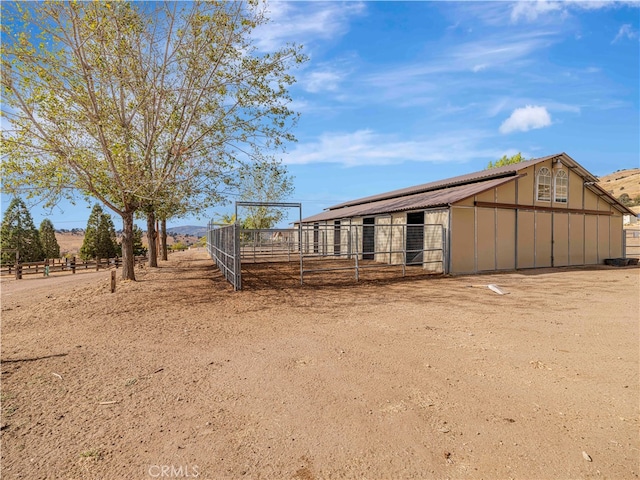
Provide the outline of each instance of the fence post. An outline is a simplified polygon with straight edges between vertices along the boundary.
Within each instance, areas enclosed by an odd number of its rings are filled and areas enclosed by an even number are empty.
[[[71,269],[73,274],[77,273],[76,272],[76,257],[74,256],[71,261]]]
[[[18,280],[22,278],[22,268],[20,264],[20,260],[19,253],[20,252],[16,251],[15,258],[15,279]]]

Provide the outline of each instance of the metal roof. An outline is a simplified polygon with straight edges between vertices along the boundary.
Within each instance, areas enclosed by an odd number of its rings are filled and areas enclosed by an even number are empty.
[[[353,200],[333,206],[319,214],[303,219],[303,223],[340,219],[344,218],[375,215],[443,206],[447,206],[453,203],[516,179],[522,170],[542,162],[553,159],[558,159],[569,169],[574,171],[584,179],[586,186],[617,209],[626,213],[631,211],[597,184],[598,179],[565,153],[551,155],[501,167],[484,170],[446,179]]]
[[[495,178],[512,176],[516,175],[518,171],[541,162],[561,156],[571,159],[565,154],[556,154],[501,167],[484,170],[442,180],[405,188],[375,195],[349,201],[330,207],[330,210],[386,199],[430,191],[452,186],[477,182]]]
[[[446,188],[441,188],[437,190],[406,195],[339,208],[335,207],[331,209],[302,220],[303,223],[308,223],[354,217],[369,216],[405,211],[447,206],[458,201],[511,181],[515,180],[518,176],[500,178],[487,180],[474,183]]]

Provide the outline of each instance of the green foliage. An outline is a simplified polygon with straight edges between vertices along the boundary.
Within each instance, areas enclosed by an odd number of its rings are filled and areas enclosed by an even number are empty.
[[[85,235],[83,244],[80,250],[80,257],[84,260],[95,258],[114,258],[118,253],[118,246],[113,222],[110,215],[103,212],[102,207],[96,203],[92,210],[85,231]]]
[[[241,176],[240,189],[240,199],[244,201],[259,202],[282,202],[294,192],[293,178],[287,174],[280,162],[270,161],[255,165]],[[249,213],[242,222],[243,229],[261,229],[272,228],[284,218],[286,211],[272,207],[244,207]]]
[[[38,230],[35,227],[32,217],[23,200],[18,197],[14,197],[11,201],[5,213],[0,229],[0,240],[1,260],[2,264],[14,264],[16,256],[15,252],[17,249],[21,261],[25,262],[40,261],[44,259],[44,255]]]
[[[143,244],[142,240],[143,236],[143,232],[141,228],[134,224],[133,231],[133,254],[136,256],[145,256],[147,253],[147,248]]]
[[[188,248],[182,241],[176,243],[171,246],[171,249],[175,251],[180,251],[185,250]]]
[[[491,162],[487,165],[487,169],[497,168],[508,165],[515,164],[525,161],[520,152],[510,157],[508,157],[505,155],[495,162]]]
[[[627,193],[623,193],[618,197],[618,201],[624,205],[628,207],[633,206],[634,202]]]
[[[299,116],[287,107],[292,103],[288,90],[296,79],[288,71],[306,60],[299,46],[290,44],[269,54],[257,49],[252,31],[268,21],[259,2],[2,2],[2,65],[1,86],[3,125],[0,147],[2,190],[9,194],[24,191],[30,196],[43,197],[50,206],[76,192],[96,199],[123,218],[124,278],[134,278],[131,256],[133,217],[138,210],[152,210],[162,219],[202,212],[207,208],[220,203],[238,186],[238,172],[268,160],[293,139],[292,129]]]
[[[60,247],[56,239],[54,226],[49,219],[44,219],[40,225],[39,233],[45,259],[60,258]]]

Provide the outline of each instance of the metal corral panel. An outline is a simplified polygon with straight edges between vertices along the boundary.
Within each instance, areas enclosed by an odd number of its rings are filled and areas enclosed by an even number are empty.
[[[452,273],[466,273],[475,271],[474,238],[474,208],[458,207],[451,207],[451,213],[452,217],[451,222],[451,269]]]
[[[553,266],[565,266],[569,265],[569,213],[566,214],[554,212],[553,217]]]
[[[552,265],[551,259],[552,253],[552,214],[548,212],[542,212],[536,211],[536,222],[535,243],[536,247],[535,254],[535,268],[548,267]]]
[[[535,237],[535,216],[534,212],[528,211],[517,211],[517,250],[518,254],[517,259],[517,268],[531,268],[535,266],[535,259],[534,255],[535,249],[535,245],[534,241]]]
[[[585,264],[598,264],[598,217],[594,215],[585,215]]]
[[[495,256],[496,248],[495,210],[496,209],[478,208],[476,220],[477,224],[477,230],[476,234],[477,240],[477,270],[482,271],[495,270],[496,260]]]
[[[496,255],[497,269],[502,270],[506,270],[515,269],[516,224],[515,220],[516,216],[515,210],[497,209],[497,234]]]
[[[569,265],[581,265],[585,263],[584,258],[584,214],[569,214],[569,240],[570,244],[569,251]]]

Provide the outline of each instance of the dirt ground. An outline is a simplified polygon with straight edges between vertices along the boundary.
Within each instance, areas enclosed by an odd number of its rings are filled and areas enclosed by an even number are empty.
[[[86,273],[67,278],[2,279],[2,441],[2,479],[138,479],[171,478],[232,479],[410,479],[417,478],[526,479],[587,478],[630,479],[639,477],[639,268],[560,269],[448,278],[428,278],[324,284],[313,278],[302,288],[295,281],[296,267],[270,266],[281,270],[270,281],[263,266],[248,266],[244,291],[234,293],[202,250],[175,254],[159,268],[138,270],[138,282],[118,282],[116,294],[109,293],[109,272]],[[500,296],[485,287],[494,283],[509,294]]]

